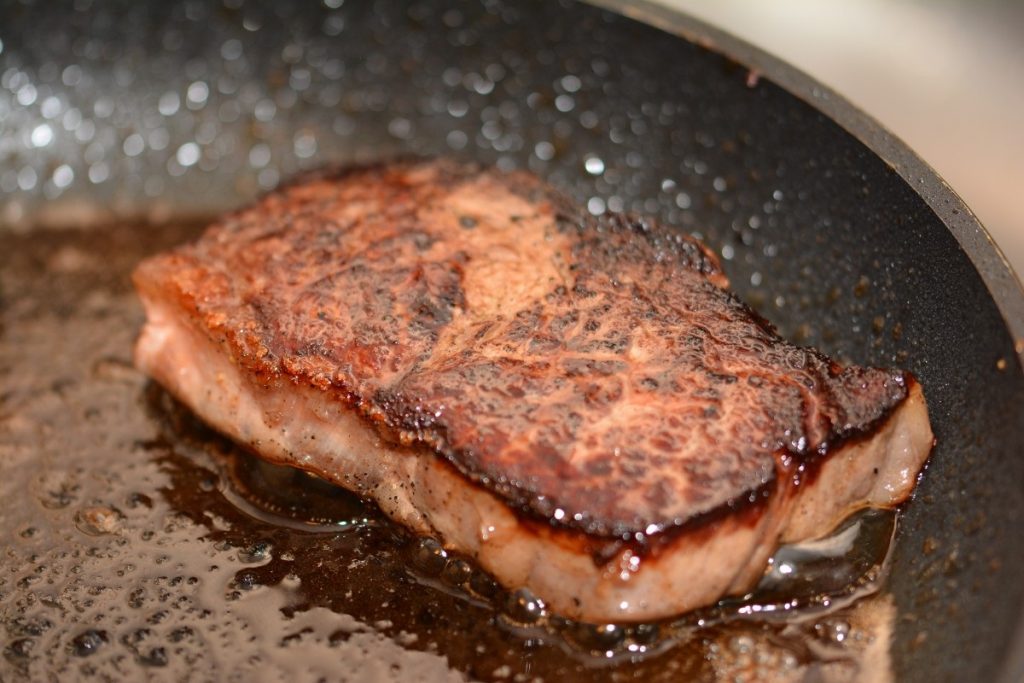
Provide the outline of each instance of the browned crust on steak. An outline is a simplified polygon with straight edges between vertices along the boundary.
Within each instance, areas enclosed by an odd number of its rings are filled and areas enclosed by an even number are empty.
[[[595,219],[533,177],[442,161],[412,161],[317,175],[281,189],[214,224],[199,242],[150,260],[140,268],[159,270],[195,323],[249,372],[270,382],[285,378],[333,392],[393,442],[425,448],[447,459],[464,476],[539,521],[608,541],[643,537],[694,526],[762,499],[758,492],[773,491],[779,472],[797,477],[848,438],[869,434],[906,398],[911,376],[898,370],[841,367],[816,351],[796,347],[779,338],[770,325],[730,294],[716,258],[695,240],[651,221],[616,215]]]

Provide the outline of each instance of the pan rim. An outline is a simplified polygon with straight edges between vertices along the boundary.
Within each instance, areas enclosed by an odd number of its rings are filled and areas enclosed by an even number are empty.
[[[952,234],[975,268],[996,305],[1013,341],[1020,374],[1024,375],[1024,284],[986,228],[958,194],[935,170],[895,134],[840,94],[792,65],[733,35],[685,13],[647,0],[581,0],[586,3],[653,27],[723,56],[773,83],[823,114],[866,147],[896,172],[927,205]],[[1013,683],[1024,680],[1024,615],[1020,615],[1008,642],[1007,657],[996,680],[1000,683]]]

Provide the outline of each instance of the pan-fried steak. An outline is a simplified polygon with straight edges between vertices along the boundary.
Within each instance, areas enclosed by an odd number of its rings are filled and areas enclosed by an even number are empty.
[[[933,442],[921,388],[906,371],[839,366],[815,350],[794,347],[723,287],[728,284],[714,256],[697,241],[650,221],[615,215],[595,219],[535,178],[441,160],[404,162],[308,176],[215,223],[198,242],[149,259],[134,274],[149,319],[136,348],[137,364],[215,427],[269,460],[300,467],[373,499],[389,516],[474,558],[506,586],[530,588],[558,613],[591,621],[641,620],[676,614],[751,587],[778,543],[823,535],[854,508],[896,505],[909,495]]]

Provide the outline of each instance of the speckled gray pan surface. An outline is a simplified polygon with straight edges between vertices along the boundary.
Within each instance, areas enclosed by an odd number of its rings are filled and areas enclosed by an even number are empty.
[[[888,588],[899,609],[892,655],[898,680],[994,680],[1008,657],[1024,594],[1024,379],[1015,342],[970,258],[919,194],[877,156],[821,113],[774,84],[770,73],[755,74],[711,50],[592,6],[551,2],[372,2],[328,0],[323,4],[245,1],[1,3],[0,21],[0,243],[22,243],[23,233],[140,214],[160,217],[203,214],[237,206],[302,168],[406,154],[443,154],[537,172],[595,211],[645,212],[704,239],[719,253],[736,290],[787,335],[850,362],[904,366],[917,374],[925,390],[939,446],[901,526]],[[5,376],[25,341],[8,316],[0,333]],[[0,420],[17,406],[17,391],[0,392]],[[0,590],[11,601],[31,589],[7,580]],[[0,504],[0,522],[14,518],[9,498]]]

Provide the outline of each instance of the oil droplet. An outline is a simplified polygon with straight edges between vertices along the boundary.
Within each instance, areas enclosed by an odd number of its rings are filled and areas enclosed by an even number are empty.
[[[271,556],[272,544],[268,541],[262,540],[254,543],[248,547],[239,551],[238,556],[240,561],[247,564],[257,564],[267,561]]]
[[[447,554],[437,541],[431,538],[425,538],[419,541],[419,545],[414,556],[415,565],[420,569],[430,575],[436,575],[442,571],[446,565]]]
[[[639,624],[631,630],[630,636],[632,640],[639,644],[651,644],[658,640],[660,631],[657,624]]]
[[[814,631],[816,636],[823,641],[830,644],[840,644],[848,638],[851,630],[851,626],[847,621],[840,619],[826,619],[814,625]]]
[[[116,533],[119,529],[122,517],[118,510],[102,506],[93,506],[79,511],[75,518],[75,526],[83,533],[93,536],[97,536]]]
[[[492,599],[499,593],[500,589],[498,585],[489,575],[482,571],[474,571],[470,577],[469,582],[469,588],[475,594],[486,599]]]
[[[447,562],[441,573],[441,577],[445,582],[455,586],[462,586],[468,581],[473,571],[471,566],[464,560],[457,558],[453,558]]]
[[[597,176],[603,174],[605,170],[605,164],[601,158],[593,155],[588,155],[585,160],[584,164],[586,172],[591,175]]]
[[[509,595],[506,605],[506,614],[513,620],[522,624],[530,624],[538,622],[544,614],[544,603],[526,588],[520,588]]]
[[[76,636],[71,642],[71,646],[73,654],[81,657],[93,655],[101,646],[108,642],[108,636],[105,630],[89,629]]]
[[[234,586],[242,590],[249,591],[262,585],[257,575],[251,571],[242,571],[235,576]]]
[[[602,653],[619,649],[622,645],[627,635],[626,630],[621,626],[614,624],[607,624],[597,625],[582,623],[575,623],[569,630],[567,634],[572,641],[579,647],[584,650],[597,653]]]

